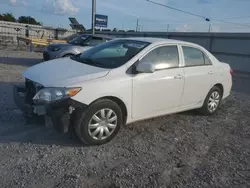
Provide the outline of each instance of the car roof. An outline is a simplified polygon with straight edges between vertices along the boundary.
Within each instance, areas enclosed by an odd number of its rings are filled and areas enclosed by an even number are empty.
[[[162,38],[144,37],[130,37],[128,38],[119,38],[122,39],[134,40],[141,41],[158,44],[169,43],[174,44],[172,43],[176,44],[180,44],[195,45],[194,43],[187,42],[179,40],[170,39]]]
[[[106,35],[98,34],[82,34],[80,35],[90,36],[99,37],[107,39],[112,39],[116,37]]]

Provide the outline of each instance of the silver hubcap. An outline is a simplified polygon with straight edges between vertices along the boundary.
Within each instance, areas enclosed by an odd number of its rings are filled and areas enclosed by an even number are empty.
[[[117,116],[115,112],[113,110],[109,109],[105,108],[107,109],[102,109],[93,115],[89,122],[88,127],[88,132],[91,137],[96,140],[103,140],[111,136],[115,129],[117,125]]]
[[[208,103],[208,108],[210,112],[214,112],[217,108],[219,104],[220,100],[220,94],[216,91],[214,91],[209,98]]]

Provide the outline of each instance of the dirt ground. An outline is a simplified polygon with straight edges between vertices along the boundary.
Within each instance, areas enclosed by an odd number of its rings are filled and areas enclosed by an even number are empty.
[[[200,116],[194,111],[165,116],[124,126],[115,139],[106,145],[90,147],[84,147],[69,136],[61,135],[41,124],[30,123],[26,122],[22,114],[13,103],[12,94],[12,85],[22,81],[21,72],[29,66],[41,62],[41,54],[15,51],[0,51],[0,188],[20,187],[31,188],[42,188],[101,187],[105,188],[126,187],[186,187],[195,188],[199,187],[244,188],[250,187],[250,77],[242,74],[234,76],[234,85],[232,95],[222,104],[218,113],[212,117]]]

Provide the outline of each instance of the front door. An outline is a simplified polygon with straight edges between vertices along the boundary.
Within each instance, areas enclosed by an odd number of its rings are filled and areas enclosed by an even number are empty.
[[[140,73],[136,74],[133,78],[133,90],[132,109],[132,113],[133,119],[137,119],[151,117],[161,115],[171,110],[178,109],[180,104],[184,85],[184,77],[183,68],[179,67],[179,59],[178,47],[175,45],[170,45],[164,46],[157,47],[153,49],[145,56],[138,63],[147,62],[154,63],[156,69],[154,73]]]

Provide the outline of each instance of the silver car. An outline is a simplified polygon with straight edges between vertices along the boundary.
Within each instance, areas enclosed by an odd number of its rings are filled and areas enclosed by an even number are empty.
[[[68,57],[76,55],[81,53],[85,51],[90,48],[102,43],[106,42],[113,39],[111,37],[102,35],[83,34],[78,36],[66,43],[62,43],[50,44],[44,49],[43,55],[43,59],[46,61],[58,58],[64,57]]]

